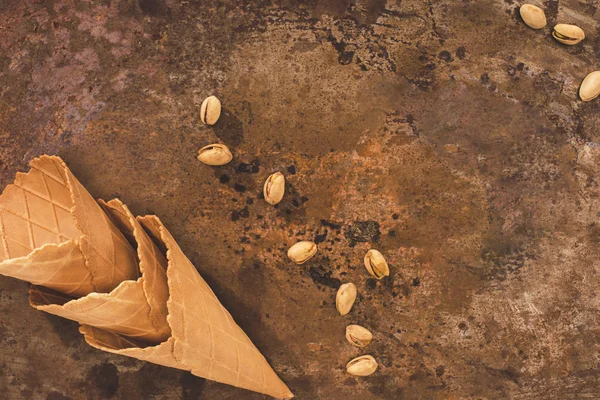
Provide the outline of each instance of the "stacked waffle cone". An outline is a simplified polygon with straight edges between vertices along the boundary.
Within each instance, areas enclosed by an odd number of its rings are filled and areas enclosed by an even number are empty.
[[[96,202],[58,156],[43,156],[32,161],[29,173],[19,173],[12,185],[7,186],[0,197],[0,274],[31,282],[29,294],[30,304],[37,309],[79,322],[80,330],[88,344],[101,350],[188,371],[197,376],[281,398],[292,398],[292,394],[220,302],[161,222],[156,216],[134,217],[126,205],[117,199]]]

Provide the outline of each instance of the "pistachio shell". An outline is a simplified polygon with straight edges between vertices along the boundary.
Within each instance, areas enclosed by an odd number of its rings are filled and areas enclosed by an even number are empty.
[[[559,24],[554,27],[552,35],[555,39],[561,43],[569,45],[573,45],[578,43],[585,38],[585,34],[583,30],[576,25],[564,24]]]
[[[348,341],[353,345],[357,347],[365,347],[371,342],[373,337],[371,332],[367,329],[361,326],[357,325],[348,325],[346,328],[346,337]]]
[[[356,358],[352,360],[346,365],[346,369],[349,374],[357,376],[368,376],[374,373],[377,369],[378,365],[375,359],[370,355],[365,355]]]
[[[267,202],[272,205],[278,204],[282,199],[284,195],[285,189],[285,178],[283,174],[279,172],[276,172],[268,177],[264,185],[263,191],[264,197]]]
[[[208,96],[203,102],[200,109],[200,117],[202,122],[208,125],[214,125],[220,117],[221,111],[221,103],[219,99],[215,96]]]
[[[582,82],[579,90],[579,94],[580,98],[584,101],[589,101],[594,99],[600,95],[600,71],[594,71],[587,75]]]
[[[520,7],[520,14],[525,24],[534,29],[541,29],[545,27],[547,23],[546,18],[544,11],[540,8],[534,5],[530,4],[525,4]]]
[[[342,285],[341,285],[337,292],[336,297],[336,309],[341,315],[345,315],[349,313],[356,299],[357,294],[357,290],[356,286],[352,283],[347,283]]]
[[[227,146],[220,144],[212,144],[199,149],[198,160],[208,165],[215,166],[219,166],[224,165],[230,162],[233,157]]]
[[[364,258],[364,263],[365,267],[370,274],[377,279],[381,279],[386,276],[389,276],[389,267],[385,259],[381,253],[377,250],[371,248],[366,254]]]
[[[287,254],[289,258],[293,261],[298,264],[303,264],[315,255],[317,251],[317,246],[314,242],[308,241],[300,241],[289,248]]]

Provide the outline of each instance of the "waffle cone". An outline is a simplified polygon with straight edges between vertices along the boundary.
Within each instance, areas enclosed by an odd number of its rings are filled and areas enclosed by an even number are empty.
[[[32,161],[30,173],[18,174],[13,185],[8,185],[0,197],[0,274],[31,282],[30,304],[37,309],[79,322],[86,341],[98,349],[188,371],[201,377],[281,398],[292,398],[292,394],[220,302],[156,216],[136,218],[120,200],[101,201],[97,204],[59,157],[43,156]]]
[[[126,280],[109,293],[91,293],[81,298],[72,300],[52,291],[39,287],[33,287],[30,291],[30,304],[37,309],[85,324],[121,334],[145,343],[159,343],[170,337],[170,329],[167,322],[167,306],[168,292],[166,272],[167,262],[163,255],[142,228],[125,205],[118,199],[107,202],[99,201],[107,213],[124,234],[136,246],[140,265],[141,277],[136,281]]]
[[[167,318],[172,334],[170,338],[156,346],[142,346],[137,342],[116,334],[94,327],[83,325],[80,329],[89,344],[102,350],[188,371],[197,376],[262,393],[278,398],[290,398],[294,396],[289,389],[279,378],[262,355],[220,302],[158,218],[154,216],[137,217],[152,239],[157,241],[158,247],[166,250],[168,262],[167,274],[170,297],[167,302],[168,312]]]
[[[43,156],[31,161],[29,173],[17,173],[14,184],[8,185],[0,196],[0,274],[17,278],[76,297],[83,296],[91,292],[109,292],[126,279],[137,279],[139,272],[135,253],[123,236],[59,157]]]

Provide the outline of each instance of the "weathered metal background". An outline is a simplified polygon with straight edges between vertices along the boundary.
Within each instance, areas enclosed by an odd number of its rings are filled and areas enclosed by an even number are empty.
[[[204,1],[148,0],[59,1],[1,0],[0,5],[0,189],[13,180],[16,171],[25,170],[30,159],[44,153],[61,155],[92,194],[107,200],[118,195],[136,214],[157,213],[228,309],[300,399],[575,399],[600,397],[599,351],[600,135],[600,100],[582,104],[577,97],[578,85],[587,73],[600,68],[599,2],[590,0],[533,1],[545,8],[550,26],[557,22],[578,23],[588,36],[578,47],[562,46],[550,37],[550,29],[532,31],[518,18],[518,3],[511,0]],[[27,305],[27,284],[0,276],[0,397],[11,399],[264,399],[261,395],[199,379],[187,373],[100,352],[87,346],[74,323],[35,311]],[[367,350],[380,361],[380,370],[369,378],[355,378],[345,374],[344,363],[360,353],[345,342],[344,329],[351,322],[370,327],[376,337]],[[195,159],[198,148],[218,140],[227,144],[235,155],[232,163],[219,169],[202,165]],[[285,173],[289,184],[284,201],[275,209],[260,198],[263,180],[276,169]],[[370,246],[382,250],[391,265],[392,276],[379,282],[368,278],[361,257]],[[320,253],[304,266],[293,265],[285,256],[287,247],[301,238],[319,241]],[[359,289],[359,301],[347,317],[337,315],[333,301],[338,284],[353,280]],[[211,93],[222,99],[224,112],[215,127],[202,126],[197,115],[200,102]]]

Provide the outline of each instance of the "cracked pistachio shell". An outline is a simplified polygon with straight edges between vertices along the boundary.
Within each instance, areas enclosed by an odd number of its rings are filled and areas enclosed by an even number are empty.
[[[348,325],[346,328],[346,337],[349,343],[357,347],[365,347],[371,342],[373,337],[371,332],[367,329],[361,326],[357,325]]]
[[[520,14],[525,24],[534,29],[540,29],[544,28],[547,24],[546,17],[544,11],[540,8],[534,5],[530,4],[525,4],[520,7]]]
[[[552,35],[555,39],[561,43],[568,45],[574,45],[578,43],[584,39],[585,35],[584,31],[576,25],[562,24],[557,24],[554,28]]]
[[[357,376],[368,376],[374,373],[378,369],[378,364],[376,360],[370,355],[365,355],[356,358],[352,360],[346,365],[346,369],[349,374]]]
[[[220,117],[221,111],[221,103],[219,99],[215,96],[210,96],[205,99],[201,105],[200,112],[200,117],[202,122],[208,125],[214,125]]]
[[[211,144],[200,149],[198,155],[198,160],[208,165],[215,166],[219,166],[224,165],[230,162],[233,157],[227,146],[220,144]]]
[[[600,71],[594,71],[586,76],[583,81],[581,85],[579,90],[579,94],[580,98],[584,101],[589,101],[595,99],[600,93]]]
[[[293,261],[298,264],[303,264],[315,255],[317,251],[317,246],[314,242],[308,241],[300,241],[289,248],[287,254],[289,258]]]
[[[365,267],[369,273],[371,275],[377,279],[381,279],[389,275],[389,268],[387,263],[385,259],[381,253],[377,250],[371,248],[366,254],[364,258],[364,263]]]
[[[349,313],[356,299],[357,295],[357,290],[356,286],[352,283],[347,283],[342,285],[341,285],[337,292],[336,297],[336,309],[341,315],[345,315]]]
[[[264,197],[267,202],[272,205],[278,204],[282,199],[284,195],[285,189],[285,178],[283,174],[279,172],[276,172],[268,177],[264,185],[263,190]]]

